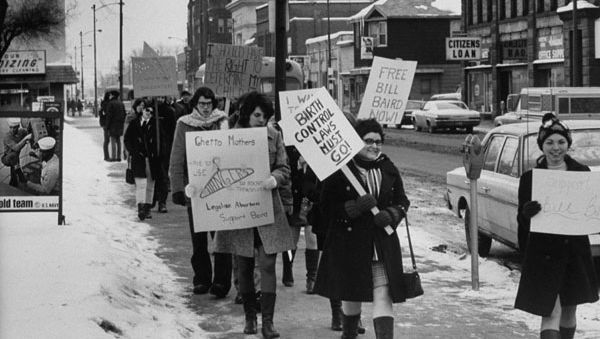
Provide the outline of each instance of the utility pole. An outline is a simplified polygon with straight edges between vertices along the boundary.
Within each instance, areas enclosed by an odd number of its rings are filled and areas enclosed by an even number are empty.
[[[275,58],[276,62],[275,67],[275,118],[278,122],[281,118],[281,113],[279,101],[279,91],[286,91],[286,69],[285,71],[287,46],[286,41],[286,22],[287,0],[275,0]]]
[[[74,64],[74,68],[76,72],[77,70],[77,49],[75,44],[74,49],[74,58],[73,56]],[[77,99],[78,95],[77,90],[77,85],[75,82],[75,88],[74,99]]]
[[[120,0],[119,3],[120,12],[119,27],[120,31],[119,32],[119,85],[120,99],[122,102],[123,98],[123,5],[124,5],[122,0]]]
[[[327,63],[327,88],[331,95],[333,96],[333,94],[330,89],[330,71],[332,74],[331,65],[332,67],[331,60],[331,38],[330,17],[330,2],[331,1],[327,0],[327,40],[328,46],[327,44],[328,53],[327,51],[328,56]]]
[[[82,102],[84,99],[84,85],[83,66],[83,43],[82,41],[83,33],[84,32],[80,31],[80,45],[81,71],[81,94]]]
[[[94,116],[97,117],[98,115],[98,106],[97,99],[98,95],[97,90],[97,71],[96,50],[96,6],[94,3],[92,7],[93,13],[93,29],[94,33],[93,37],[94,59]]]
[[[582,73],[580,60],[581,58],[581,47],[579,43],[578,23],[578,19],[577,0],[572,0],[573,9],[572,10],[572,19],[573,23],[572,40],[571,49],[572,79],[572,87],[582,86]]]

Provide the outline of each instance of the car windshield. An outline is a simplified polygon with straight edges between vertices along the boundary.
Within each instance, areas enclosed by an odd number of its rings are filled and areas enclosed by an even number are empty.
[[[453,101],[451,102],[436,102],[435,105],[439,110],[460,109],[468,109],[466,105],[464,103],[457,101]]]
[[[600,129],[584,129],[580,130],[572,130],[573,143],[568,153],[577,161],[589,166],[600,166]],[[524,172],[535,167],[536,159],[543,154],[542,153],[537,144],[537,134],[532,134],[527,137],[526,148],[525,152],[528,156],[524,169]]]
[[[407,101],[406,109],[420,109],[423,103],[419,101],[409,101],[411,100]]]

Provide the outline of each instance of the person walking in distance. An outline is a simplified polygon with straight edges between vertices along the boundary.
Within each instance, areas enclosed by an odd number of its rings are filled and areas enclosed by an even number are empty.
[[[192,112],[179,118],[176,124],[170,161],[169,170],[173,203],[187,207],[191,235],[193,247],[193,254],[191,258],[191,262],[194,273],[193,280],[193,294],[204,294],[209,292],[218,298],[225,298],[231,288],[232,266],[232,255],[227,253],[214,252],[214,266],[211,262],[211,257],[208,251],[208,242],[212,241],[213,233],[194,231],[193,216],[191,203],[184,193],[185,187],[190,182],[187,171],[185,133],[191,131],[204,131],[224,129],[228,128],[227,115],[222,111],[216,110],[216,98],[214,92],[209,87],[199,87],[190,101]]]
[[[114,161],[118,162],[121,161],[121,141],[120,139],[123,134],[123,130],[125,121],[126,113],[123,103],[119,99],[119,91],[111,91],[109,94],[109,100],[105,107],[106,113],[106,126],[110,139],[110,146],[111,154],[110,161]]]
[[[384,230],[388,225],[394,229],[404,217],[410,203],[404,191],[403,183],[398,170],[389,158],[380,151],[384,136],[381,125],[374,119],[358,120],[355,129],[366,145],[347,166],[369,193],[359,196],[342,172],[338,171],[324,181],[320,201],[322,211],[330,221],[325,247],[319,265],[315,287],[315,293],[336,300],[342,300],[343,320],[343,339],[357,338],[362,302],[373,302],[373,322],[377,339],[392,339],[394,330],[393,303],[405,302],[405,290],[402,278],[403,270],[399,240],[396,233],[389,234]],[[371,209],[376,206],[380,209],[376,215],[372,215]]]
[[[541,211],[542,207],[538,201],[532,200],[532,186],[533,174],[530,169],[522,175],[519,182],[517,219],[519,232],[519,246],[524,247],[524,258],[520,280],[515,303],[516,308],[541,317],[540,339],[573,339],[576,329],[576,310],[578,304],[598,302],[598,284],[594,267],[588,235],[578,236],[529,232],[531,219]],[[563,171],[590,171],[589,167],[579,163],[566,153],[573,143],[569,128],[551,113],[547,113],[543,118],[538,132],[537,143],[543,154],[536,162],[536,168]]]

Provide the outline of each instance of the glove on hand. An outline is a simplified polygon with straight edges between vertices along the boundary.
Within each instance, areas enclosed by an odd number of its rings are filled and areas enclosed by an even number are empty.
[[[263,182],[261,185],[263,189],[267,190],[271,190],[277,187],[277,182],[275,178],[276,177],[271,176],[270,177],[263,181]]]
[[[284,205],[284,209],[285,213],[287,216],[291,216],[293,213],[293,206],[291,205]]]
[[[373,195],[369,194],[364,194],[366,195],[360,196],[356,199],[356,206],[362,214],[363,211],[364,212],[371,210],[373,207],[377,206],[377,201]]]
[[[531,218],[541,211],[541,205],[536,201],[527,201],[523,206],[522,213],[525,217],[530,218]]]
[[[384,228],[389,225],[393,224],[393,218],[391,214],[391,213],[386,210],[382,210],[374,216],[374,223],[377,227]]]
[[[186,206],[187,202],[185,195],[183,191],[177,191],[179,192],[174,192],[172,195],[172,199],[173,203],[178,205],[185,206]]]

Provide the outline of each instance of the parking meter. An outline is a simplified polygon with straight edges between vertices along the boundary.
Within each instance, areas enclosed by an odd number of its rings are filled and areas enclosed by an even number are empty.
[[[473,290],[479,290],[478,263],[478,222],[477,179],[479,179],[483,165],[483,153],[481,143],[478,137],[470,134],[466,138],[462,148],[463,158],[463,162],[465,169],[466,175],[469,179],[470,189],[470,209],[468,225],[469,225],[469,234],[471,249],[472,286]]]

